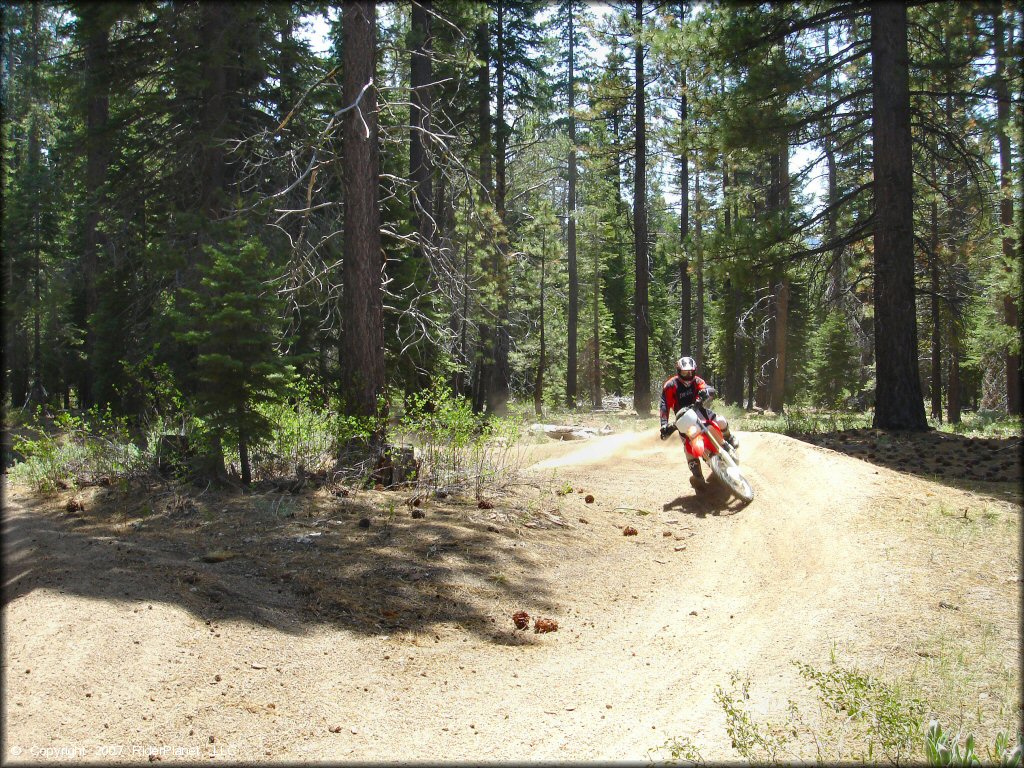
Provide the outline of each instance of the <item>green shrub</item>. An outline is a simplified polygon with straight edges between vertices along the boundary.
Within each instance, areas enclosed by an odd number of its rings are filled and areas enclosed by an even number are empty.
[[[131,442],[127,421],[113,417],[109,411],[100,411],[94,408],[82,415],[62,412],[55,416],[51,425],[44,426],[42,412],[37,412],[35,422],[26,428],[29,435],[15,439],[13,449],[24,458],[11,467],[10,476],[13,481],[26,484],[40,491],[50,491],[59,487],[94,484],[104,478],[112,481],[123,480],[146,473],[152,465],[152,454]]]
[[[253,476],[260,478],[295,474],[299,466],[310,471],[318,471],[333,463],[337,459],[339,442],[364,431],[329,403],[317,402],[309,385],[302,380],[295,380],[288,387],[285,400],[260,402],[255,408],[271,426],[269,434],[255,446],[253,454]]]
[[[821,701],[833,711],[863,728],[863,738],[867,746],[867,759],[873,759],[876,743],[893,763],[898,764],[912,755],[920,739],[922,719],[927,709],[924,703],[871,675],[859,671],[836,667],[827,671],[818,671],[809,665],[794,662],[803,677],[814,685]]]
[[[520,424],[520,417],[499,418],[473,413],[470,401],[454,394],[444,382],[436,381],[428,391],[414,393],[410,396],[408,408],[397,428],[416,446],[420,465],[418,483],[421,488],[451,490],[472,488],[477,495],[482,489],[506,485],[518,471]]]

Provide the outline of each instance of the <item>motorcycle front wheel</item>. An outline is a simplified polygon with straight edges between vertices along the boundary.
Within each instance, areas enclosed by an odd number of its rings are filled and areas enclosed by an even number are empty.
[[[714,474],[736,495],[745,502],[751,502],[754,497],[754,492],[749,482],[743,476],[735,463],[725,461],[719,453],[711,456],[708,462]]]

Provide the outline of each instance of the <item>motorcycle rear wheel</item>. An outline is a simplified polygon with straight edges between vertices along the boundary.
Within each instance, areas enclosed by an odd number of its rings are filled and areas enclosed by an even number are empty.
[[[721,454],[712,455],[708,462],[714,474],[737,496],[745,502],[751,502],[754,497],[754,491],[749,482],[744,478],[735,462],[728,462],[722,458]]]

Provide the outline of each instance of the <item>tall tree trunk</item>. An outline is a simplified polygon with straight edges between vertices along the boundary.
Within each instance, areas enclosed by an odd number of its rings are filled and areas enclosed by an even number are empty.
[[[545,310],[545,291],[546,287],[545,279],[546,242],[542,235],[540,287],[540,349],[534,388],[534,399],[535,413],[538,417],[543,415],[543,400],[544,378],[546,363]]]
[[[787,368],[789,277],[783,269],[780,276],[777,272],[773,286],[774,295],[773,302],[774,309],[772,354],[774,358],[774,364],[771,369],[769,406],[776,414],[784,411]],[[786,216],[790,206],[791,186],[789,172],[789,150],[788,136],[779,149],[777,176],[778,192],[777,192],[779,212]]]
[[[1006,32],[1002,9],[997,6],[994,12],[995,22],[995,48],[997,111],[996,131],[999,149],[1000,221],[1003,230],[1002,243],[1005,271],[1011,272],[1015,261],[1015,249],[1014,234],[1020,235],[1013,225],[1012,165],[1010,135],[1010,97],[1007,79],[1007,50],[1012,48],[1012,44],[1007,47]],[[1008,349],[1004,356],[1006,372],[1007,412],[1011,415],[1020,415],[1022,411],[1022,374],[1020,354]],[[1002,300],[1003,322],[1020,336],[1020,323],[1017,307],[1012,295],[1003,295]]]
[[[906,6],[899,2],[878,2],[871,6],[871,40],[873,108],[874,226],[874,288],[876,379],[878,384],[874,422],[875,429],[927,429],[919,375],[915,302],[913,224],[913,192]]]
[[[98,305],[97,282],[99,267],[99,254],[103,240],[99,227],[105,198],[103,191],[109,159],[107,128],[109,109],[109,95],[110,79],[106,71],[112,15],[104,4],[84,4],[79,10],[83,32],[86,93],[86,211],[83,234],[82,273],[84,297],[85,333],[84,344],[85,362],[78,388],[79,405],[87,407],[107,395],[95,392],[95,379],[92,369],[96,359],[95,351],[97,339],[95,316]]]
[[[635,0],[636,37],[634,46],[635,66],[635,168],[634,191],[635,279],[634,322],[634,406],[638,415],[648,416],[651,404],[649,350],[650,323],[648,302],[649,284],[649,271],[646,186],[646,132],[644,50],[642,39],[643,17],[643,0]]]
[[[942,415],[942,340],[939,299],[940,294],[939,246],[938,223],[938,201],[933,198],[930,207],[930,268],[931,320],[932,324],[930,393],[931,397],[931,416],[941,421]],[[932,176],[937,185],[937,170],[933,158],[932,165]]]
[[[784,410],[785,400],[785,376],[787,360],[787,341],[790,288],[788,276],[784,275],[775,287],[776,333],[774,354],[776,363],[770,398],[769,407],[776,413],[780,413]]]
[[[679,273],[680,285],[681,355],[692,356],[691,318],[692,314],[692,289],[687,250],[689,234],[689,174],[688,117],[688,104],[685,66],[681,70],[681,81],[680,116],[682,137],[680,187],[681,200],[680,217],[680,256]]]
[[[342,329],[343,333],[342,386],[347,414],[365,417],[377,416],[377,397],[384,393],[384,359],[382,281],[383,264],[380,232],[378,119],[377,90],[374,84],[376,53],[376,30],[375,3],[371,1],[345,3],[342,10],[343,54],[343,98],[346,105],[360,104],[344,114],[342,167],[344,188],[343,281]]]
[[[694,194],[695,208],[695,235],[694,240],[696,248],[696,276],[697,286],[695,332],[695,347],[693,356],[700,367],[704,362],[704,285],[702,227],[703,221],[700,206],[700,169],[698,165],[695,169],[695,190]]]
[[[745,360],[747,371],[747,408],[753,409],[755,405],[755,394],[757,346],[752,340]]]
[[[476,34],[476,54],[481,63],[477,70],[477,108],[478,114],[480,179],[485,192],[485,200],[492,201],[493,190],[490,97],[491,99],[490,78],[490,63],[491,53],[488,23],[484,21],[477,25]]]
[[[731,274],[725,279],[726,304],[724,336],[724,397],[727,402],[742,406],[743,388],[743,372],[742,341],[737,332],[737,319],[741,309],[742,293],[737,283],[736,275]],[[728,158],[723,154],[722,161],[722,204],[724,220],[724,231],[727,238],[732,233],[732,202],[729,191],[730,187]]]
[[[950,338],[950,362],[948,376],[947,403],[947,418],[950,424],[960,424],[962,411],[960,372],[960,348],[958,335],[954,333]]]
[[[411,274],[412,290],[420,295],[424,312],[432,315],[435,311],[433,294],[429,292],[427,282],[430,278],[430,256],[436,244],[438,235],[434,210],[433,167],[428,145],[432,122],[431,109],[432,57],[431,0],[417,0],[412,3],[408,47],[410,52],[409,177],[411,188],[410,201],[412,220],[416,233],[416,239],[411,256]],[[409,350],[406,363],[412,367],[410,384],[417,389],[424,389],[429,387],[437,353],[434,345],[424,337]]]
[[[467,239],[463,248],[463,271],[461,283],[461,314],[459,318],[459,343],[460,361],[466,370],[456,372],[453,384],[453,388],[456,394],[472,396],[472,390],[466,388],[466,374],[471,371],[469,364],[469,352],[467,342],[467,335],[469,312],[470,280],[470,245]]]
[[[569,137],[567,223],[568,292],[567,343],[568,347],[567,362],[566,395],[567,404],[571,408],[575,407],[577,395],[577,378],[578,316],[579,290],[577,268],[577,235],[576,222],[577,188],[576,120],[575,113],[575,35],[573,2],[568,3],[568,129]]]
[[[249,452],[249,442],[243,429],[238,436],[238,445],[242,484],[246,486],[251,485],[251,468]]]
[[[425,142],[431,130],[432,36],[431,27],[431,0],[416,0],[412,5],[410,37],[410,158],[409,175],[412,188],[412,205],[413,219],[419,238],[416,250],[417,271],[426,270],[424,249],[429,247],[434,241],[435,229],[431,219],[433,215],[433,174],[430,156],[426,149]]]
[[[477,111],[478,115],[480,180],[485,204],[493,201],[493,179],[490,98],[490,61],[491,55],[489,26],[485,20],[476,27],[476,55],[480,62],[477,72]],[[486,317],[487,311],[485,307],[485,317],[479,325],[475,368],[472,387],[474,412],[481,412],[488,397],[487,389],[491,378],[490,372],[493,365],[492,348],[494,341],[493,327]]]
[[[949,350],[949,369],[947,377],[947,418],[950,423],[959,424],[961,419],[960,364],[959,337],[966,323],[961,310],[956,305],[956,295],[961,289],[961,257],[966,246],[962,233],[966,231],[967,225],[966,214],[958,202],[964,200],[965,184],[957,177],[952,166],[947,166],[945,185],[945,198],[952,202],[947,208],[947,229],[950,239],[950,262],[948,266],[947,291],[952,303],[949,319],[951,328]],[[953,72],[948,71],[945,82],[945,115],[947,125],[955,125],[954,97],[955,87]]]
[[[828,114],[825,118],[824,137],[824,152],[826,159],[827,181],[827,195],[826,242],[834,242],[837,234],[837,223],[838,213],[835,208],[838,203],[838,176],[835,153],[832,119]],[[827,303],[831,309],[840,309],[846,288],[845,281],[846,270],[843,261],[843,247],[834,247],[831,253],[828,274],[829,278],[826,293]],[[826,103],[831,103],[833,98],[833,74],[830,69],[826,77]],[[825,59],[831,58],[830,46],[831,34],[831,26],[826,24],[824,32]]]
[[[600,408],[602,401],[601,358],[600,320],[599,302],[600,294],[600,250],[595,248],[594,253],[592,316],[592,328],[594,351],[591,381],[591,402],[594,409]]]
[[[504,45],[505,0],[498,0],[495,5],[496,13],[496,38],[498,42],[494,52],[496,84],[495,93],[495,206],[502,229],[493,250],[494,261],[493,272],[498,302],[498,309],[494,324],[493,366],[487,392],[487,411],[498,415],[505,415],[509,393],[509,360],[510,338],[507,324],[510,307],[508,268],[507,225],[506,199],[507,195],[507,156],[508,130],[505,119],[506,81],[506,51]]]
[[[38,75],[33,74],[30,98],[32,103],[29,127],[27,168],[32,190],[32,211],[31,215],[33,264],[33,326],[32,377],[29,394],[29,401],[40,403],[46,399],[42,383],[41,358],[41,284],[42,276],[41,253],[41,211],[43,204],[41,178],[41,133],[39,117],[41,95],[38,91]],[[39,63],[39,40],[41,32],[40,5],[34,2],[31,15],[31,41],[29,51],[29,71],[37,74]]]

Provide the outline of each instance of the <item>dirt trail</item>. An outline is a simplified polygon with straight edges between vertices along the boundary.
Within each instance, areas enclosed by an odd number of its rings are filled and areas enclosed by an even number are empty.
[[[866,668],[893,668],[920,658],[935,640],[928,631],[954,631],[985,622],[996,657],[1012,662],[1019,646],[1018,552],[1011,546],[959,568],[919,533],[938,503],[977,509],[978,498],[775,434],[741,434],[744,467],[758,497],[742,507],[714,485],[698,495],[690,486],[679,444],[646,431],[536,448],[527,476],[537,483],[570,484],[597,497],[591,506],[576,492],[561,499],[560,513],[572,530],[526,531],[508,546],[527,548],[520,566],[547,588],[543,607],[496,600],[487,609],[495,620],[492,636],[473,635],[450,621],[424,632],[359,634],[322,626],[283,628],[239,620],[205,621],[178,600],[140,602],[89,598],[90,590],[32,588],[40,569],[87,573],[116,585],[126,542],[73,542],[54,517],[40,515],[14,496],[5,505],[4,759],[145,760],[147,750],[167,759],[296,760],[639,760],[671,736],[687,736],[708,760],[735,759],[713,691],[735,671],[755,682],[753,708],[776,711],[802,690],[790,661],[824,665],[836,649]],[[560,631],[544,635],[513,633],[509,616],[517,608],[558,619]],[[992,515],[997,534],[1015,543],[1020,529],[1020,507],[1003,504]],[[938,607],[940,598],[963,605],[955,617]],[[634,538],[621,535],[626,523],[640,531]]]

